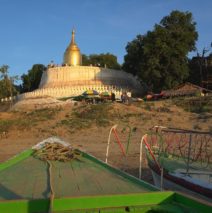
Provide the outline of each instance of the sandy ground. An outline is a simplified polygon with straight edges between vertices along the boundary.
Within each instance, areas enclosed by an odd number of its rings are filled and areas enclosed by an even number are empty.
[[[47,138],[53,136],[57,136],[68,142],[73,146],[87,152],[104,161],[106,152],[109,131],[114,124],[118,124],[118,134],[122,142],[126,148],[126,146],[129,133],[128,125],[134,130],[131,137],[128,156],[125,158],[122,154],[119,147],[115,141],[114,137],[112,137],[109,155],[108,159],[110,164],[133,175],[138,177],[139,167],[139,150],[141,137],[147,132],[149,128],[155,125],[161,125],[171,127],[190,129],[197,129],[203,131],[207,131],[211,130],[212,124],[212,116],[209,114],[203,117],[197,114],[184,111],[183,109],[174,105],[169,101],[159,101],[148,104],[148,106],[144,103],[135,103],[128,105],[117,103],[111,104],[111,109],[109,112],[113,114],[109,117],[110,123],[105,126],[98,126],[94,121],[92,125],[79,129],[71,129],[71,127],[63,126],[58,126],[57,123],[67,118],[74,109],[76,111],[80,110],[81,105],[76,106],[73,103],[61,105],[59,109],[51,119],[40,120],[36,121],[35,125],[30,126],[24,125],[20,126],[18,121],[23,122],[24,119],[35,119],[35,117],[26,117],[33,110],[25,106],[22,110],[14,111],[0,112],[0,122],[14,120],[16,121],[15,125],[10,126],[6,131],[0,131],[0,163],[8,159],[22,151]],[[144,155],[143,159],[144,163],[142,178],[146,181],[152,183],[152,177],[147,165],[146,160]]]

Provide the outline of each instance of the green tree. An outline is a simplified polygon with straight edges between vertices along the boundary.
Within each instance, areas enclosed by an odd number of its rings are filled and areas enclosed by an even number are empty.
[[[183,82],[188,76],[189,71],[188,64],[188,60],[187,55],[189,51],[195,50],[195,43],[198,37],[195,27],[196,23],[193,21],[192,14],[189,12],[172,11],[169,16],[165,16],[161,21],[160,24],[156,24],[153,31],[149,31],[145,36],[138,35],[132,42],[129,42],[126,48],[127,53],[124,59],[125,59],[123,69],[135,75],[138,75],[141,79],[144,82],[154,91],[160,92],[163,89],[168,89],[173,87]]]
[[[187,80],[192,83],[204,87],[208,87],[208,85],[208,84],[211,80],[212,74],[212,55],[210,52],[209,55],[204,54],[208,52],[208,51],[204,50],[206,49],[204,48],[201,55],[199,54],[191,59],[189,61],[189,76]],[[210,86],[209,86],[210,89],[212,87]]]
[[[47,69],[46,68],[44,65],[40,64],[35,64],[35,66],[34,64],[30,70],[29,69],[27,74],[23,74],[21,77],[23,84],[22,82],[21,88],[21,92],[29,92],[34,90],[38,88],[40,83],[43,72]]]
[[[142,66],[144,54],[143,47],[144,49],[144,36],[140,35],[136,35],[138,36],[132,41],[128,43],[126,47],[127,55],[125,55],[124,60],[123,69],[130,73],[134,75],[138,75]]]
[[[10,97],[11,95],[11,97],[17,94],[16,86],[14,84],[15,81],[18,80],[18,76],[9,76],[9,71],[8,73],[9,66],[7,65],[2,65],[0,68],[0,98]]]
[[[82,54],[82,65],[85,66],[89,66],[91,64],[89,60],[89,56],[88,56],[84,54]]]
[[[119,63],[117,61],[117,57],[115,55],[108,53],[104,54],[92,54],[88,56],[84,55],[82,55],[82,64],[85,66],[93,65],[94,66],[105,67],[113,69],[120,69],[121,67]]]

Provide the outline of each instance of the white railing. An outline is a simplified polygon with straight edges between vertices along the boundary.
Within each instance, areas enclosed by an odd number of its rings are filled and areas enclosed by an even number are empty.
[[[18,96],[16,96],[10,97],[12,96],[8,97],[2,98],[1,97],[0,102],[4,103],[2,102],[9,102],[16,101]]]

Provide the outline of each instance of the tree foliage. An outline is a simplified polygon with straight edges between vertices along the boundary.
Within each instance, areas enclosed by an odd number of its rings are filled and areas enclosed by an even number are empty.
[[[119,63],[117,61],[117,57],[115,55],[108,53],[104,54],[92,54],[88,56],[84,55],[82,55],[82,63],[84,66],[88,66],[92,65],[94,66],[105,67],[113,69],[120,69],[121,67]]]
[[[17,92],[16,88],[14,84],[15,81],[19,79],[18,78],[17,76],[9,76],[9,70],[8,72],[9,66],[7,65],[2,65],[0,68],[0,98],[3,98],[13,96],[17,94]]]
[[[155,91],[159,91],[162,89],[168,89],[173,87],[183,82],[187,78],[189,73],[187,56],[188,52],[195,50],[195,43],[198,37],[195,27],[196,23],[193,21],[192,14],[189,12],[172,11],[169,16],[165,16],[160,23],[155,25],[153,31],[149,31],[146,35],[143,36],[139,35],[132,41],[127,44],[126,48],[127,54],[125,55],[123,69],[131,73],[140,77],[142,81],[146,83],[149,87]]]
[[[143,52],[144,44],[144,36],[140,35],[136,35],[138,36],[132,41],[128,43],[126,47],[127,55],[125,55],[124,59],[125,61],[123,65],[123,69],[127,71],[128,72],[132,73],[134,75],[138,75],[140,72],[142,65],[144,61],[142,60],[144,57],[144,50]]]
[[[198,55],[189,60],[189,76],[187,80],[192,83],[203,87],[207,86],[207,83],[205,85],[204,82],[207,82],[211,79],[212,73],[212,54],[210,54],[207,56],[206,57],[203,53],[202,55]]]
[[[21,92],[29,92],[34,90],[38,88],[40,83],[43,72],[47,69],[46,68],[44,65],[40,64],[35,64],[35,66],[34,64],[30,70],[29,69],[27,74],[23,74],[21,77],[23,84],[22,82],[21,88]]]

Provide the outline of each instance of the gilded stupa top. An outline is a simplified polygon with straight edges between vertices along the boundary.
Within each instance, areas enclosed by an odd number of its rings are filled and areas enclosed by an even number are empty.
[[[75,44],[75,30],[73,28],[72,33],[72,35],[71,44]]]
[[[70,49],[75,48],[77,48],[79,51],[79,49],[76,43],[75,42],[75,31],[73,28],[72,33],[72,37],[71,42],[69,46]]]
[[[70,65],[71,66],[81,65],[81,57],[80,50],[75,42],[75,31],[73,28],[72,33],[72,37],[71,42],[67,48],[64,54],[64,64]]]

